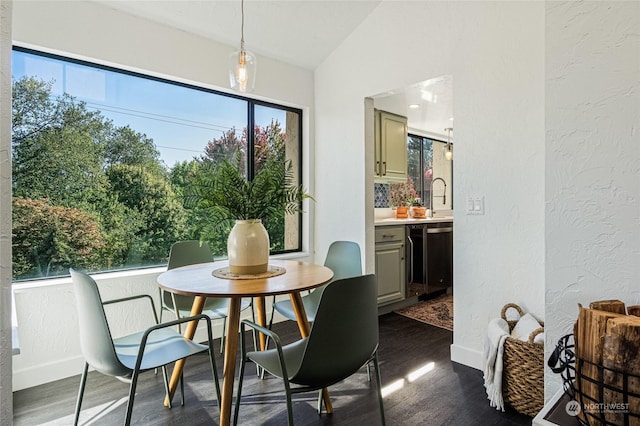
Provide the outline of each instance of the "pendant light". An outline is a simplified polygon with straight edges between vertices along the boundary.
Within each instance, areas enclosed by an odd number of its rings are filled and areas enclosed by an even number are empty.
[[[252,52],[245,50],[244,41],[244,0],[241,0],[241,35],[240,50],[235,52],[230,55],[230,63],[229,74],[230,84],[232,89],[241,92],[251,92],[254,90],[256,70],[256,57]]]
[[[454,129],[450,127],[444,129],[447,134],[447,143],[444,150],[445,150],[444,154],[446,160],[452,160],[453,154],[451,140],[451,133]]]

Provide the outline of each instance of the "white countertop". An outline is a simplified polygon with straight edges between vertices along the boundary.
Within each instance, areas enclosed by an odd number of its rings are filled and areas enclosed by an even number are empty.
[[[453,216],[444,216],[440,217],[436,217],[424,219],[419,219],[409,218],[405,219],[387,218],[376,218],[374,222],[375,226],[381,226],[402,225],[411,224],[430,223],[453,222]]]

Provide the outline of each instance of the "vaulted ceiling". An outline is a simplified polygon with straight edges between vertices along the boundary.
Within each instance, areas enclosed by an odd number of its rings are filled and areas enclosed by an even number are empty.
[[[244,36],[246,48],[259,55],[268,57],[311,70],[317,68],[367,17],[383,0],[244,0]],[[90,0],[118,10],[226,44],[239,47],[241,35],[241,0]],[[371,94],[382,107],[407,116],[411,127],[444,136],[444,128],[452,126],[452,81],[449,75],[405,87],[391,88],[389,92],[381,94]],[[409,109],[408,104],[420,104],[419,108]]]
[[[382,0],[354,0],[350,1],[338,0],[244,0],[244,36],[247,50],[305,68],[313,70],[380,4]],[[109,7],[119,10],[227,44],[239,46],[241,35],[241,0],[126,0],[94,0]]]

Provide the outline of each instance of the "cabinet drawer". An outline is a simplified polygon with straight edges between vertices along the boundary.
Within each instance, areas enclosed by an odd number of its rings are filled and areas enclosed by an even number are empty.
[[[405,237],[405,226],[383,226],[381,227],[376,227],[375,232],[375,241],[376,243],[396,241],[403,241]]]

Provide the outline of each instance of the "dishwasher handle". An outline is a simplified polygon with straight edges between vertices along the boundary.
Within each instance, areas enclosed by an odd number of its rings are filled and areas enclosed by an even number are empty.
[[[453,227],[443,227],[439,228],[427,228],[426,232],[429,234],[436,233],[442,233],[453,232]]]
[[[407,235],[407,239],[409,244],[409,259],[410,263],[409,268],[410,275],[409,281],[409,285],[413,284],[413,278],[414,280],[413,273],[414,249],[414,245],[410,235]]]

